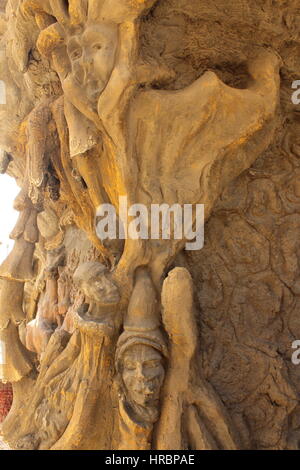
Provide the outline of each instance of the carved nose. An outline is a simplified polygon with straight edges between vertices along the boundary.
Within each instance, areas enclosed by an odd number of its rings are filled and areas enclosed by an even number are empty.
[[[137,365],[136,370],[136,372],[137,378],[142,380],[145,379],[146,375],[144,369],[142,365]]]
[[[93,58],[91,56],[84,54],[83,53],[82,60],[82,65],[87,75],[88,74],[89,74],[92,69],[93,65]]]

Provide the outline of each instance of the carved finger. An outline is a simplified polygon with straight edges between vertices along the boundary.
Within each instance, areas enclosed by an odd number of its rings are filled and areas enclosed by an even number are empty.
[[[192,401],[195,407],[197,407],[202,416],[204,416],[207,423],[215,423],[210,430],[216,441],[221,443],[223,449],[230,450],[235,450],[238,446],[238,436],[236,436],[233,424],[227,411],[220,399],[210,384],[204,380],[203,381],[199,375],[196,378],[196,382],[189,388],[190,397],[190,401]]]
[[[57,23],[55,23],[42,31],[39,36],[37,43],[37,47],[39,52],[46,57],[50,57],[54,50],[58,48],[64,44],[65,37],[63,28]]]
[[[134,21],[154,5],[158,1],[156,0],[105,0],[101,12],[101,16],[107,20],[114,21],[118,23],[122,23],[128,21]]]
[[[199,415],[196,407],[192,405],[192,406],[187,407],[186,415],[185,418],[187,431],[189,438],[189,447],[194,450],[218,450],[218,447],[214,439],[206,427],[204,422]]]
[[[85,23],[87,19],[88,9],[88,0],[69,0],[69,9],[70,21],[72,25],[78,25],[83,24]]]
[[[49,0],[27,0],[23,1],[20,7],[20,10],[26,15],[34,15],[34,14],[42,12],[51,13],[51,9],[50,5]]]
[[[172,343],[182,347],[185,353],[189,355],[193,354],[197,343],[197,325],[195,319],[195,313],[193,297],[193,281],[188,271],[184,268],[175,268],[168,276],[163,285],[162,296],[162,317],[164,325]]]
[[[69,23],[69,14],[67,5],[65,1],[63,0],[50,0],[50,3],[53,14],[56,18],[58,22],[64,26],[68,25]]]
[[[93,21],[98,19],[100,15],[102,8],[102,7],[106,0],[89,0],[88,3],[88,20]]]

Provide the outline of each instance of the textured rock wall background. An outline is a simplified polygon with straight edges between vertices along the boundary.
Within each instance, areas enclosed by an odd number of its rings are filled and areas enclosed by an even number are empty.
[[[206,242],[204,250],[196,255],[188,255],[189,264],[197,283],[199,303],[201,307],[201,342],[203,366],[209,380],[216,388],[232,413],[247,447],[268,448],[282,448],[298,445],[299,413],[298,399],[299,389],[299,367],[291,363],[292,342],[299,337],[299,332],[298,253],[299,203],[297,170],[299,156],[290,149],[286,151],[275,147],[257,161],[253,168],[237,180],[224,194],[206,228]]]
[[[176,72],[176,79],[170,87],[176,89],[189,84],[207,69],[213,69],[227,84],[243,88],[246,73],[245,60],[255,47],[262,44],[276,49],[283,60],[281,98],[282,109],[275,142],[253,167],[233,182],[220,199],[206,228],[205,248],[199,253],[187,253],[188,263],[197,286],[200,311],[202,363],[206,376],[224,400],[240,431],[245,447],[268,448],[281,448],[297,445],[299,422],[298,396],[300,368],[291,363],[292,341],[300,337],[298,317],[299,293],[297,287],[299,272],[298,235],[300,203],[299,192],[299,110],[291,104],[291,82],[300,77],[300,56],[299,35],[300,11],[297,2],[234,1],[222,2],[180,1],[172,0],[161,3],[144,23],[144,53],[159,57]]]
[[[300,0],[160,0],[140,21],[139,62],[157,78],[139,83],[132,100],[140,93],[158,90],[172,91],[177,96],[206,72],[211,70],[226,84],[244,92],[255,82],[248,69],[249,62],[263,49],[280,60],[280,101],[274,116],[275,133],[271,144],[248,169],[230,183],[215,204],[205,228],[205,247],[199,252],[183,251],[163,268],[163,280],[155,278],[156,261],[144,257],[138,268],[151,265],[151,283],[142,270],[137,270],[142,294],[135,293],[132,310],[152,315],[157,293],[171,268],[182,266],[190,271],[194,284],[197,322],[199,329],[198,351],[188,389],[199,379],[201,390],[213,390],[202,399],[198,419],[208,427],[206,447],[230,448],[232,443],[224,430],[231,421],[237,435],[238,447],[246,449],[298,449],[300,445],[300,367],[291,364],[292,342],[300,337],[300,260],[299,238],[300,230],[300,107],[292,104],[292,82],[300,78]],[[79,266],[107,261],[106,253],[92,235],[94,210],[100,200],[119,192],[119,179],[112,176],[118,163],[105,139],[84,154],[70,157],[68,126],[64,113],[66,96],[61,86],[65,77],[50,56],[44,57],[35,45],[39,32],[57,20],[38,11],[37,17],[20,17],[16,27],[14,14],[8,14],[11,29],[5,50],[8,82],[13,87],[11,109],[18,109],[17,114],[0,114],[0,123],[6,130],[2,145],[12,156],[7,169],[23,188],[17,204],[23,226],[13,230],[17,245],[24,237],[27,249],[34,251],[30,272],[10,272],[6,262],[0,292],[3,306],[10,291],[10,308],[0,316],[0,329],[15,347],[11,370],[16,398],[5,431],[13,446],[20,448],[109,448],[120,444],[120,433],[128,437],[121,444],[151,446],[148,436],[134,440],[127,428],[126,413],[117,407],[120,396],[115,388],[114,337],[109,331],[111,318],[103,323],[108,306],[101,310],[96,288],[81,280]],[[142,126],[147,125],[158,134],[163,129],[161,155],[171,149],[173,128],[167,117],[161,123],[150,104],[133,134],[134,109],[117,143],[125,141],[142,166],[147,156],[139,153],[130,137],[149,136]],[[126,330],[126,310],[131,291],[129,261],[138,257],[140,247],[134,248],[118,266],[124,245],[116,243],[106,247],[121,273],[113,279],[126,293],[115,313],[117,337]],[[174,310],[173,320],[180,333],[194,324],[187,313],[190,300],[180,288],[173,292],[177,306],[165,295]],[[150,152],[149,175],[154,167],[158,172],[152,182],[139,180],[136,184],[151,191],[163,170]],[[165,344],[155,322],[154,332],[156,349],[164,351]],[[24,177],[28,155],[32,155],[30,189]],[[210,395],[216,408],[215,423],[206,414]],[[81,113],[79,131],[96,127]],[[117,115],[114,124],[128,117],[120,103],[114,110]],[[51,51],[53,37],[49,34],[38,45]],[[97,317],[106,336],[92,337],[98,326],[91,320]],[[234,101],[223,117],[233,116],[240,103]],[[101,292],[110,296],[114,288],[107,279]],[[34,188],[34,176],[45,175],[44,185]],[[89,306],[87,323],[81,322],[80,315],[85,315],[83,298]],[[14,12],[23,1],[9,0],[9,8]],[[204,90],[192,105],[200,108],[205,97]],[[194,448],[184,432],[182,448]],[[219,129],[212,116],[206,128]],[[115,274],[114,265],[104,274],[108,279]],[[189,109],[180,130],[188,128]],[[20,410],[27,413],[21,429]],[[211,429],[220,428],[215,443]],[[181,313],[188,320],[180,327]],[[159,264],[161,252],[154,252]],[[233,160],[232,171],[238,173]],[[75,284],[74,272],[80,282]],[[21,282],[25,289],[20,295]]]
[[[144,24],[144,52],[159,55],[177,74],[171,88],[179,88],[190,83],[207,69],[212,69],[229,85],[243,88],[246,74],[245,60],[256,46],[263,44],[277,50],[283,60],[281,72],[281,110],[275,142],[255,164],[228,187],[220,199],[206,228],[205,248],[200,253],[187,253],[188,264],[196,284],[200,310],[202,364],[207,378],[217,390],[229,409],[241,434],[244,446],[248,448],[284,448],[298,445],[299,413],[298,401],[300,368],[291,363],[292,342],[300,337],[298,317],[299,292],[297,287],[299,274],[298,234],[300,205],[299,180],[299,109],[291,104],[291,83],[300,77],[300,53],[299,36],[300,10],[297,2],[236,1],[190,2],[172,0],[161,3]]]
[[[202,354],[203,366],[209,380],[215,386],[230,410],[247,448],[297,448],[299,436],[299,367],[291,363],[292,342],[299,337],[299,244],[298,235],[300,203],[299,194],[299,111],[289,103],[290,81],[284,78],[297,76],[300,67],[291,70],[287,67],[282,70],[282,118],[274,144],[257,161],[250,170],[241,175],[222,195],[206,228],[205,248],[198,254],[188,254],[188,261],[197,283],[199,303],[201,307]],[[299,50],[291,48],[296,52],[295,64],[299,57]]]
[[[291,363],[292,342],[299,337],[299,246],[298,235],[300,203],[299,194],[299,109],[290,102],[292,80],[300,76],[299,36],[297,30],[300,17],[298,5],[286,2],[286,11],[279,2],[248,2],[248,13],[244,24],[241,16],[245,3],[236,1],[234,6],[226,3],[231,12],[232,24],[237,21],[235,30],[239,37],[234,39],[234,31],[223,41],[212,44],[212,49],[217,53],[218,47],[225,44],[224,53],[232,60],[219,61],[221,74],[223,65],[228,73],[237,57],[241,57],[244,50],[261,41],[277,49],[284,61],[281,73],[281,114],[275,141],[253,166],[230,185],[219,200],[211,218],[206,227],[205,248],[199,253],[187,253],[188,263],[198,288],[197,292],[200,308],[202,363],[207,378],[214,386],[226,404],[239,428],[244,444],[247,448],[285,448],[298,446],[299,432],[299,368]],[[222,7],[218,11],[222,17]]]
[[[299,131],[299,108],[291,104],[291,82],[300,77],[300,53],[299,36],[300,10],[297,2],[233,1],[226,2],[218,1],[208,3],[199,1],[184,2],[168,1],[161,3],[153,17],[145,25],[145,44],[154,49],[177,74],[176,88],[189,83],[209,67],[231,86],[242,87],[245,76],[244,60],[255,46],[263,44],[276,49],[284,61],[281,71],[281,112],[275,142],[253,166],[230,185],[219,200],[211,218],[206,227],[205,247],[200,253],[185,253],[196,285],[200,311],[199,317],[201,336],[202,366],[208,379],[219,393],[233,417],[246,448],[293,448],[299,445],[299,389],[300,368],[291,363],[292,342],[300,337],[299,320],[299,245],[300,203],[299,180],[300,150]],[[168,36],[164,36],[165,27],[169,30]]]

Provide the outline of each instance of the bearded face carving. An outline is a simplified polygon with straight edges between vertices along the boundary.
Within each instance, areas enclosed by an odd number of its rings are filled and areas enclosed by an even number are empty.
[[[160,352],[152,347],[142,344],[141,344],[130,347],[124,354],[122,365],[122,377],[125,388],[126,388],[127,396],[131,402],[143,407],[157,407],[157,403],[159,399],[161,387],[164,379],[165,373]]]

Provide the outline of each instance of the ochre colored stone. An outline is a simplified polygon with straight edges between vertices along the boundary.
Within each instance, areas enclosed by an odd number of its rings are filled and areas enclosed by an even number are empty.
[[[299,449],[299,418],[300,368],[291,363],[292,342],[300,336],[299,308],[300,280],[300,191],[299,187],[300,149],[299,107],[292,103],[292,82],[300,78],[300,31],[299,0],[280,1],[246,0],[0,0],[0,85],[5,91],[5,103],[0,105],[0,171],[14,177],[21,188],[14,205],[20,216],[11,234],[15,246],[0,267],[0,380],[13,385],[0,385],[0,430],[11,448],[30,450],[166,450]],[[113,206],[118,226],[127,225],[121,198],[148,211],[155,205],[205,205],[205,242],[203,250],[185,250],[189,236],[164,238],[159,231],[155,239],[100,240],[97,226],[101,204]],[[196,222],[194,213],[189,228]]]

